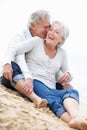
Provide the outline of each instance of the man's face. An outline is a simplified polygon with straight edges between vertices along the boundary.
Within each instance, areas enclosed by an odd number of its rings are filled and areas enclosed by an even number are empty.
[[[33,26],[33,30],[34,34],[33,32],[34,36],[38,36],[44,39],[44,37],[45,39],[48,31],[49,31],[50,27],[50,22],[46,19],[42,19],[44,20],[40,20],[38,24],[34,25]]]

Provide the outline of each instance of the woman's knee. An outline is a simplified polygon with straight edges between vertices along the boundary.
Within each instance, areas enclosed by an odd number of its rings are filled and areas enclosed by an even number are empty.
[[[24,88],[24,80],[22,79],[20,80],[15,84],[15,88]]]
[[[79,103],[79,92],[75,89],[70,89],[66,90],[66,92],[64,96],[63,95],[63,100],[66,98],[70,97],[76,99]]]

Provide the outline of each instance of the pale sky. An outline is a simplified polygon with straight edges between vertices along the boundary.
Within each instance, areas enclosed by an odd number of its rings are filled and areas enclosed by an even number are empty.
[[[87,57],[87,46],[86,48],[87,40],[87,17],[87,0],[48,0],[30,0],[0,0],[0,46],[1,44],[0,51],[0,57],[3,55],[7,47],[8,43],[8,42],[14,35],[16,33],[21,29],[23,29],[26,25],[29,17],[32,12],[40,9],[44,9],[48,10],[51,16],[51,20],[59,20],[66,24],[69,28],[70,32],[70,35],[65,44],[64,47],[66,49],[70,52],[80,54],[78,55],[83,55]]]

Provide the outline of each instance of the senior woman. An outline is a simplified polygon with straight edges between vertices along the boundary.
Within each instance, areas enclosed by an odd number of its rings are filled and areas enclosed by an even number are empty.
[[[34,92],[39,96],[46,99],[48,103],[49,108],[54,112],[56,116],[57,116],[66,122],[70,127],[82,130],[87,130],[87,122],[84,118],[83,119],[79,110],[79,96],[78,91],[74,89],[56,90],[56,85],[55,87],[56,82],[58,79],[57,74],[60,68],[61,68],[64,73],[65,73],[64,78],[65,82],[69,82],[71,79],[71,75],[69,71],[67,60],[66,52],[65,51],[61,46],[65,41],[68,35],[68,31],[67,30],[63,24],[57,21],[54,21],[51,26],[50,30],[47,34],[47,36],[45,40],[42,39],[38,37],[35,37],[29,40],[24,41],[24,43],[14,47],[10,47],[6,55],[5,60],[8,63],[10,63],[14,56],[24,53],[28,52],[27,57],[28,67],[31,74],[33,78],[32,83],[33,81],[34,88]]]

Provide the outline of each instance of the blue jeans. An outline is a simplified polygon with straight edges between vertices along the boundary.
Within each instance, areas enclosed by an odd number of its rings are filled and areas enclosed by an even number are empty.
[[[12,61],[11,63],[13,71],[12,80],[12,82],[11,82],[8,80],[3,76],[2,77],[1,81],[2,85],[3,85],[8,88],[15,90],[15,88],[14,88],[16,83],[21,79],[24,79],[24,77],[20,68],[19,65]]]
[[[7,80],[3,75],[1,81],[2,85],[4,85],[6,87],[14,90],[15,89],[15,85],[19,80],[24,79],[24,77],[20,68],[18,64],[12,61],[11,64],[13,69],[13,73],[12,78],[13,80],[11,84],[9,80]],[[60,83],[56,83],[56,89],[61,89],[59,90],[63,89],[63,87]]]
[[[34,88],[34,92],[39,96],[42,98],[44,98],[48,101],[48,105],[50,108],[54,113],[55,114],[59,117],[65,112],[66,112],[66,109],[64,108],[63,101],[65,98],[73,98],[79,102],[79,94],[77,90],[73,89],[60,90],[52,89],[48,88],[45,84],[38,80],[33,79],[35,80],[33,80]]]

